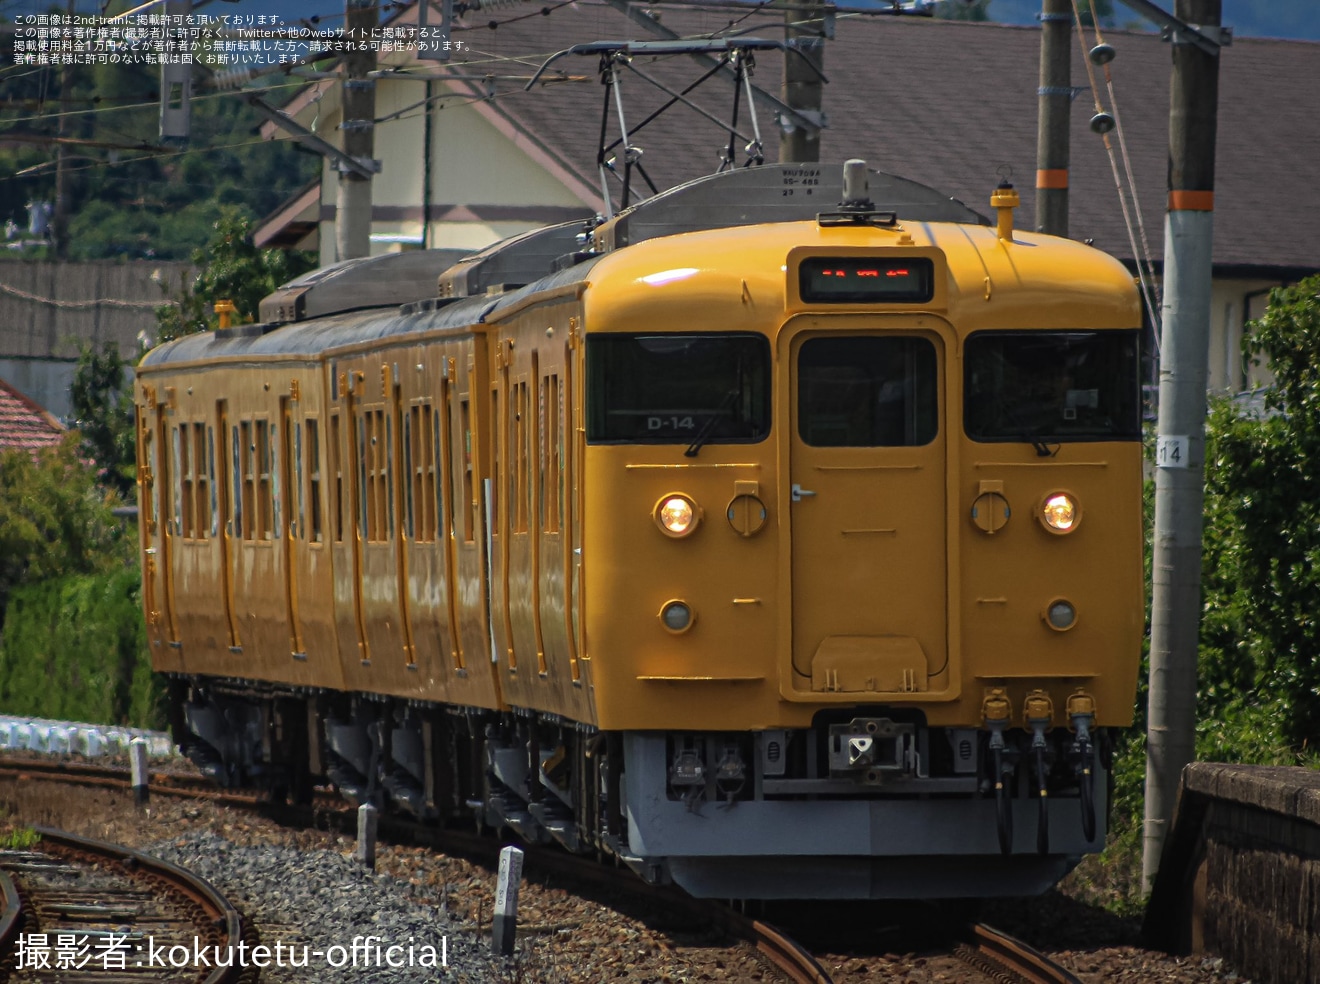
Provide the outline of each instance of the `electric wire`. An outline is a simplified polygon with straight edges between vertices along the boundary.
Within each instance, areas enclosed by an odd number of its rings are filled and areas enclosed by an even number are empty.
[[[1146,276],[1142,281],[1143,292],[1154,297],[1155,302],[1151,307],[1153,322],[1158,336],[1161,320],[1161,290],[1155,283],[1154,270],[1150,248],[1129,153],[1127,147],[1110,66],[1107,62],[1102,66],[1111,108],[1115,121],[1115,130],[1127,180],[1133,199],[1135,216],[1142,250],[1140,260],[1145,262]],[[1104,43],[1099,21],[1092,16],[1097,46]],[[1151,304],[1151,299],[1148,295],[1146,303]]]
[[[1157,356],[1161,346],[1161,313],[1155,302],[1152,280],[1147,271],[1150,266],[1149,254],[1139,251],[1127,194],[1119,170],[1118,160],[1113,144],[1106,132],[1101,135],[1110,163],[1130,245],[1137,271],[1141,292],[1154,327],[1154,343]],[[1097,114],[1104,112],[1094,68],[1089,55],[1077,0],[1071,0],[1076,28]],[[1132,207],[1138,210],[1137,222],[1141,221],[1131,169],[1124,153],[1128,177],[1133,197]],[[1115,107],[1114,118],[1116,131],[1120,128],[1119,118]],[[1110,86],[1110,97],[1112,102],[1114,92]]]

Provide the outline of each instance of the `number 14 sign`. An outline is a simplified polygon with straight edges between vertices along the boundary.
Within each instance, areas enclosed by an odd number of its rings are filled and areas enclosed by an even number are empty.
[[[1168,468],[1187,468],[1189,464],[1190,438],[1185,435],[1170,436],[1161,434],[1157,439],[1155,463],[1157,467]]]

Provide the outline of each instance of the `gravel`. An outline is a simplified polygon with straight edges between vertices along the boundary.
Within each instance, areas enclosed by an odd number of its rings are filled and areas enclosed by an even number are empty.
[[[449,968],[362,968],[329,968],[323,961],[305,969],[267,968],[262,982],[307,981],[466,981],[484,984],[669,984],[782,981],[751,947],[667,913],[652,911],[629,895],[614,896],[528,870],[522,889],[517,954],[508,962],[488,956],[495,874],[491,866],[427,849],[380,843],[376,873],[367,872],[352,860],[353,840],[330,831],[286,829],[253,813],[201,801],[154,798],[146,811],[138,811],[126,791],[0,780],[0,819],[11,817],[142,849],[189,867],[213,881],[256,925],[264,945],[351,946],[354,936],[379,935],[389,944],[448,945]],[[983,917],[1068,965],[1085,984],[1249,984],[1215,957],[1172,958],[1137,946],[1139,920],[1120,918],[1068,895],[1068,884],[1040,900],[989,905]],[[886,982],[923,984],[964,980],[955,961],[910,940],[866,947],[820,946],[821,962],[840,984]],[[790,920],[771,918],[792,934]]]
[[[348,856],[332,850],[306,850],[270,844],[252,846],[235,843],[210,831],[199,831],[178,839],[147,844],[146,851],[182,866],[213,882],[256,925],[262,946],[291,948],[296,956],[284,962],[306,964],[305,968],[270,966],[260,977],[271,984],[312,980],[334,984],[369,979],[380,984],[409,984],[434,981],[439,976],[455,981],[489,981],[498,978],[501,969],[473,933],[462,930],[451,921],[438,898],[420,897],[417,886],[403,885],[392,875],[371,872]],[[374,951],[363,938],[373,937]],[[357,941],[364,941],[361,950],[352,949]],[[387,967],[387,957],[400,967]]]

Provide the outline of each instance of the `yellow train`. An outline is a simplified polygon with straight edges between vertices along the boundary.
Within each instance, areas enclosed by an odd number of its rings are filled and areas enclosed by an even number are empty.
[[[1013,189],[995,190],[996,224],[923,186],[849,165],[772,165],[706,178],[667,192],[590,229],[554,226],[458,259],[437,250],[347,262],[296,280],[263,303],[260,322],[179,339],[148,354],[136,381],[145,609],[156,669],[171,675],[175,738],[223,783],[263,783],[297,798],[319,781],[435,823],[463,819],[622,859],[647,877],[717,897],[952,897],[1041,892],[1105,839],[1109,730],[1131,722],[1142,629],[1138,292],[1121,264],[1086,245],[1013,229]]]

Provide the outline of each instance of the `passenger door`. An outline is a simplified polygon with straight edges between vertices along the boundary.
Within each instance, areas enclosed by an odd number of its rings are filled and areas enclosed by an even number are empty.
[[[839,693],[914,693],[926,691],[947,666],[946,441],[942,385],[945,345],[939,334],[907,323],[881,326],[873,318],[849,330],[788,330],[781,338],[790,372],[789,426],[792,577],[792,689]]]

